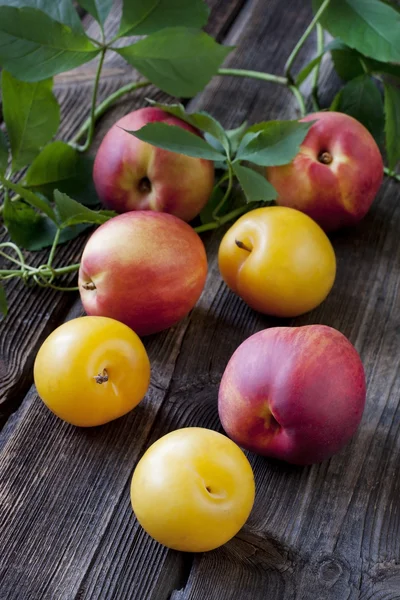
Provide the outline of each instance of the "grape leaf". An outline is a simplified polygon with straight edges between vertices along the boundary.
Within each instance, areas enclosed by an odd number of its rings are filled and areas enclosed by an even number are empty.
[[[125,60],[163,91],[174,96],[191,97],[199,93],[217,72],[220,65],[232,48],[220,45],[204,32],[186,29],[182,27],[175,27],[159,31],[132,45],[116,50]]]
[[[90,14],[102,25],[103,25],[112,8],[113,0],[78,0],[78,3]],[[125,1],[124,4],[125,6],[133,3]],[[136,4],[136,1],[132,4]]]
[[[40,81],[56,74],[76,67],[94,58],[101,51],[85,35],[75,32],[69,27],[55,21],[45,13],[39,10],[31,8],[17,8],[9,6],[0,6],[0,66],[12,73],[14,77],[28,82]]]
[[[400,89],[386,82],[384,86],[384,98],[385,122],[386,144],[386,149],[389,169],[393,170],[400,160]]]
[[[3,5],[20,8],[25,8],[29,7],[38,9],[44,12],[54,20],[69,26],[74,31],[78,33],[85,33],[80,19],[73,5],[72,0],[0,0],[0,6]]]
[[[144,141],[161,148],[174,152],[194,157],[212,160],[224,160],[225,156],[221,153],[217,151],[203,139],[199,136],[178,126],[169,125],[160,123],[151,123],[136,131],[124,131]]]
[[[56,133],[59,125],[60,117],[60,111],[58,103],[52,92],[53,83],[51,79],[33,83],[29,83],[17,80],[7,71],[2,72],[2,84],[4,117],[10,142],[12,155],[12,168],[14,172],[23,168],[35,158],[39,152],[41,147],[47,143]]]
[[[236,158],[239,160],[246,160],[261,166],[275,166],[287,164],[294,158],[299,151],[300,146],[314,122],[284,121],[270,121],[254,125],[248,129],[241,142],[237,152]]]
[[[380,61],[393,62],[400,62],[400,13],[391,6],[379,0],[337,0],[331,2],[319,20],[322,26],[333,36],[342,40],[346,45],[356,49],[363,54]],[[319,9],[324,0],[313,0],[313,7],[315,12]]]
[[[125,0],[123,4],[123,11],[119,35],[121,36],[140,35],[147,35],[168,27],[181,26],[191,28],[202,28],[206,23],[208,18],[209,10],[206,4],[201,0],[141,0],[129,1]]]
[[[369,75],[364,74],[350,81],[344,86],[335,99],[331,109],[343,112],[359,120],[371,133],[379,145],[383,142],[384,122],[384,114],[382,97],[378,89]]]
[[[266,177],[255,171],[254,170],[234,162],[233,169],[235,174],[244,192],[247,202],[264,201],[271,201],[276,199],[277,193],[274,187],[267,181]]]

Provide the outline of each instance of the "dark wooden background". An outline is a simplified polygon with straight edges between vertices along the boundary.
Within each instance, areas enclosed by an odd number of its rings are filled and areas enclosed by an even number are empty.
[[[4,600],[109,599],[160,600],[280,600],[285,599],[340,600],[391,600],[400,598],[400,456],[399,408],[400,390],[400,243],[400,184],[386,179],[370,213],[358,227],[332,236],[338,262],[338,276],[333,291],[321,306],[307,315],[290,321],[276,320],[257,314],[226,289],[219,275],[215,256],[223,231],[203,236],[209,259],[209,275],[204,293],[192,313],[173,329],[145,339],[152,365],[152,383],[146,399],[130,414],[110,424],[92,430],[75,428],[57,419],[40,402],[32,385],[32,366],[38,346],[62,320],[83,314],[77,295],[25,288],[17,282],[6,286],[11,306],[9,317],[1,324],[0,345],[1,412],[0,455],[1,483],[0,599]],[[170,551],[150,539],[139,527],[130,508],[129,487],[134,466],[146,448],[161,435],[176,428],[194,425],[220,429],[217,412],[218,383],[231,354],[244,339],[263,328],[280,324],[301,325],[320,322],[339,329],[355,344],[365,365],[368,387],[367,405],[359,432],[342,452],[325,463],[305,468],[294,467],[251,455],[257,486],[256,502],[250,520],[237,537],[222,548],[206,554],[192,555]],[[220,41],[237,46],[224,65],[282,73],[286,57],[312,17],[310,2],[303,0],[208,0],[212,10],[208,30]],[[297,110],[291,94],[279,86],[247,79],[217,77],[188,108],[205,108],[229,127],[272,118],[296,118]],[[96,64],[92,63],[56,78],[56,93],[62,105],[61,138],[71,137],[87,114]],[[143,105],[145,96],[167,101],[167,97],[152,88],[125,99],[99,122],[94,149],[112,123],[120,116]],[[99,91],[102,98],[137,76],[121,59],[110,54]],[[338,85],[327,60],[322,69],[322,98],[328,103]],[[81,238],[62,250],[63,259],[78,260],[84,243]],[[299,69],[313,55],[315,40],[312,35],[299,59]],[[118,13],[117,8],[107,23],[108,32],[115,29]],[[98,27],[85,15],[85,25],[94,36]]]

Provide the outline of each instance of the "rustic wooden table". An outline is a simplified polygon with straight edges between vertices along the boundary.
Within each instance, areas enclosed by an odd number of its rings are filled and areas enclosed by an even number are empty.
[[[174,600],[391,599],[400,598],[400,352],[399,286],[400,276],[400,184],[386,179],[369,215],[357,228],[332,236],[338,260],[338,277],[331,295],[317,310],[293,321],[277,321],[253,312],[221,282],[215,257],[222,231],[203,236],[209,259],[209,275],[204,293],[193,312],[173,329],[145,340],[153,368],[151,388],[145,400],[132,413],[108,425],[91,430],[73,428],[53,416],[39,400],[32,384],[32,366],[39,344],[61,321],[83,313],[76,295],[23,287],[18,283],[8,285],[11,313],[1,326],[0,361],[2,428],[0,440],[1,495],[2,513],[0,596],[2,600],[82,600],[95,599]],[[322,323],[338,328],[353,342],[361,354],[367,373],[368,395],[363,421],[354,439],[339,455],[321,464],[302,469],[251,455],[258,491],[250,521],[232,542],[213,552],[194,556],[167,550],[144,534],[130,508],[129,486],[133,468],[146,448],[164,433],[180,427],[196,425],[220,430],[216,405],[219,381],[228,359],[241,341],[260,329],[283,323],[287,325]],[[285,59],[311,18],[311,2],[300,0],[209,0],[212,12],[208,29],[219,41],[238,46],[226,65],[282,73]],[[297,117],[296,106],[288,91],[268,83],[219,76],[188,107],[207,109],[229,127],[265,119]],[[95,65],[91,64],[56,79],[56,92],[62,106],[62,138],[72,135],[86,116]],[[102,98],[137,75],[113,54],[106,66],[99,93]],[[123,101],[98,124],[97,144],[116,117],[144,104],[144,96],[167,100],[159,91],[147,90]],[[330,100],[337,84],[327,61],[322,72],[322,99]],[[61,251],[75,262],[84,244],[82,238]],[[315,39],[311,37],[299,59],[299,67],[313,54]],[[116,26],[117,10],[107,22],[110,29]],[[84,22],[94,33],[96,25],[85,15]]]

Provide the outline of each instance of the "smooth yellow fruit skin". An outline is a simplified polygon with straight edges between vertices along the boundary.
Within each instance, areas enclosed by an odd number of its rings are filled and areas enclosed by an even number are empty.
[[[133,509],[139,522],[149,535],[169,548],[182,551],[195,552],[209,551],[222,545],[235,536],[247,520],[254,502],[255,488],[253,472],[249,462],[241,449],[228,438],[216,431],[194,427],[174,431],[157,440],[145,453],[135,469],[131,485],[131,500]]]
[[[34,379],[39,396],[51,411],[64,420],[76,426],[89,427],[104,424],[129,412],[142,400],[146,393],[150,382],[150,363],[145,349],[139,337],[127,326],[113,319],[105,317],[90,316],[74,319],[65,323],[52,332],[39,349],[34,366]],[[106,369],[108,381],[98,384],[94,378]]]
[[[334,283],[336,272],[336,262],[334,250],[327,236],[317,223],[303,213],[294,209],[274,206],[256,209],[242,216],[225,234],[220,245],[218,259],[221,274],[228,287],[237,294],[251,307],[260,312],[280,317],[294,317],[314,309],[326,298]],[[236,241],[240,241],[250,248],[251,252],[237,246]]]

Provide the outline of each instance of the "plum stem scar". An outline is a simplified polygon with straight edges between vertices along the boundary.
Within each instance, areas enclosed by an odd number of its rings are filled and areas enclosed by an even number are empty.
[[[100,373],[96,376],[94,376],[96,383],[101,384],[108,381],[108,374],[106,369],[103,369],[102,373]]]
[[[83,284],[82,285],[83,289],[88,290],[95,290],[96,288],[96,287],[93,281],[89,281],[91,282],[87,282]]]

